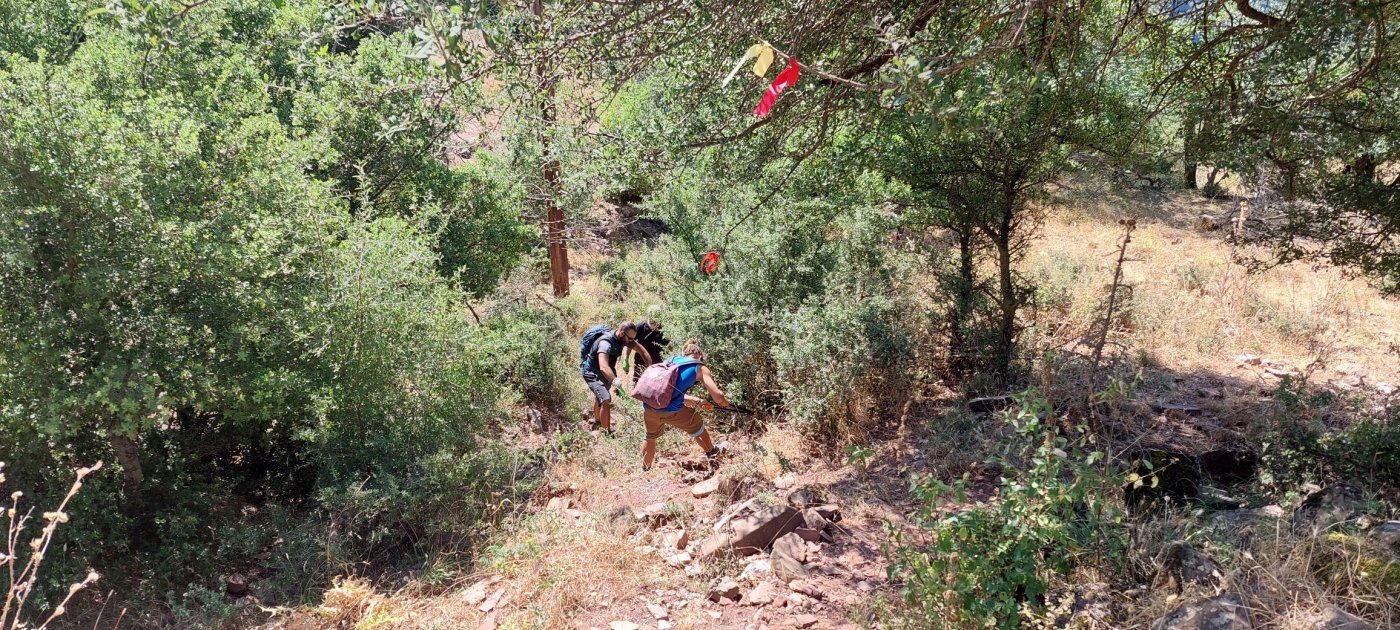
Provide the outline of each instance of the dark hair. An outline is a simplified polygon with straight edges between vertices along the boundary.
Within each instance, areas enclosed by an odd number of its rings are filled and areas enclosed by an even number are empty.
[[[637,326],[634,322],[630,321],[624,321],[617,324],[617,330],[622,332],[626,332],[630,331],[635,332],[637,331]]]

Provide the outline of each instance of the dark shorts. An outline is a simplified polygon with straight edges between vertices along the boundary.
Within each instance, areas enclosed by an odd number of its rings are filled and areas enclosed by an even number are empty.
[[[612,397],[607,383],[604,383],[601,376],[590,372],[584,372],[583,376],[585,383],[599,404],[611,401]]]

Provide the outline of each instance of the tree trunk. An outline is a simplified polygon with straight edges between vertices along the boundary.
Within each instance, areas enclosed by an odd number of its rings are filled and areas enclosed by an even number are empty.
[[[999,378],[1006,379],[1009,375],[1015,348],[1015,323],[1018,307],[1012,274],[1009,232],[998,235],[996,245],[998,257],[999,277],[1000,322],[998,340],[995,357],[994,372]]]
[[[1193,145],[1196,134],[1194,121],[1187,120],[1183,126],[1183,183],[1187,189],[1198,189],[1197,173],[1198,165]]]
[[[540,140],[544,159],[543,174],[546,190],[546,232],[551,272],[551,280],[554,298],[569,296],[570,288],[568,252],[564,212],[557,206],[557,196],[559,189],[560,166],[557,158],[551,151],[549,133],[556,123],[555,81],[550,75],[551,64],[546,58],[536,63],[536,75],[544,94],[540,107],[541,121]],[[535,0],[532,10],[537,18],[543,18],[543,1]]]
[[[122,469],[125,498],[125,503],[129,506],[137,503],[141,493],[144,476],[138,445],[131,437],[119,434],[113,434],[108,440]]]
[[[972,315],[975,286],[973,247],[974,230],[971,225],[964,225],[957,233],[959,254],[959,264],[957,284],[954,290],[954,302],[949,341],[949,371],[955,378],[962,379],[974,371],[967,331]]]

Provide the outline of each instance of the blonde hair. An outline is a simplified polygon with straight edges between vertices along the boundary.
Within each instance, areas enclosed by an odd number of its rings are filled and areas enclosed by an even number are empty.
[[[704,356],[703,350],[698,340],[693,338],[687,340],[683,346],[682,354],[685,356],[689,356],[699,358]]]

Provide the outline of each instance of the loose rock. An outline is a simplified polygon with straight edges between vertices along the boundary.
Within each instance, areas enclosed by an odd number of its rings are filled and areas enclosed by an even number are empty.
[[[609,624],[610,630],[640,630],[640,625],[629,621],[623,621],[614,621]]]
[[[1209,555],[1184,542],[1177,542],[1167,548],[1155,582],[1158,588],[1167,588],[1179,593],[1191,586],[1212,587],[1218,585],[1223,575],[1220,565]]]
[[[1311,494],[1305,498],[1293,514],[1293,523],[1295,530],[1306,531],[1316,534],[1332,526],[1350,519],[1356,512],[1362,497],[1361,490],[1346,482],[1340,482]]]
[[[243,575],[235,573],[226,577],[225,582],[225,589],[227,594],[233,597],[237,598],[245,596],[249,593],[248,581]]]
[[[464,599],[468,606],[476,606],[486,599],[489,587],[502,579],[498,576],[491,576],[478,581],[469,587],[464,592]]]
[[[818,618],[814,615],[807,614],[798,616],[794,620],[794,624],[796,628],[808,628],[817,624]]]
[[[1330,606],[1323,612],[1319,628],[1326,630],[1377,630],[1376,626],[1335,606]]]
[[[662,606],[655,604],[647,604],[647,608],[648,610],[656,620],[661,620],[669,618],[669,612]]]
[[[484,613],[489,612],[498,604],[506,592],[506,588],[500,588],[494,592],[491,596],[484,600],[478,607],[479,610]]]
[[[796,579],[789,582],[789,588],[795,592],[816,599],[824,599],[826,595],[817,585],[809,581],[801,579]]]
[[[794,533],[789,533],[778,539],[773,545],[773,550],[769,557],[774,565],[775,573],[780,577],[786,579],[797,579],[807,577],[807,569],[803,566],[806,556],[806,544],[801,537]]]
[[[1189,602],[1181,605],[1153,624],[1151,630],[1252,630],[1254,626],[1243,600],[1238,594],[1225,594],[1213,598]]]
[[[688,530],[682,529],[676,532],[670,532],[663,536],[665,548],[676,550],[684,550],[689,544],[690,540]]]
[[[724,551],[730,551],[742,555],[751,555],[767,547],[780,537],[792,531],[804,523],[798,511],[788,506],[774,506],[760,509],[746,516],[737,516],[729,521],[703,544],[699,553],[699,558],[708,558]]]
[[[728,578],[723,578],[711,587],[708,597],[711,601],[718,602],[724,599],[737,600],[740,598],[740,585],[732,579]]]
[[[680,568],[689,565],[693,560],[692,555],[686,552],[681,552],[668,557],[666,560],[667,564],[675,568]]]
[[[775,600],[777,593],[775,587],[769,582],[762,582],[751,591],[747,597],[747,604],[755,606],[761,606],[770,604]]]
[[[841,514],[839,506],[832,504],[826,504],[813,508],[817,514],[829,522],[834,523],[841,521]]]
[[[1386,548],[1395,553],[1400,553],[1400,521],[1387,521],[1368,530],[1368,535],[1381,546]]]
[[[693,497],[698,498],[703,498],[717,491],[721,483],[721,475],[715,475],[692,486],[690,491]]]

